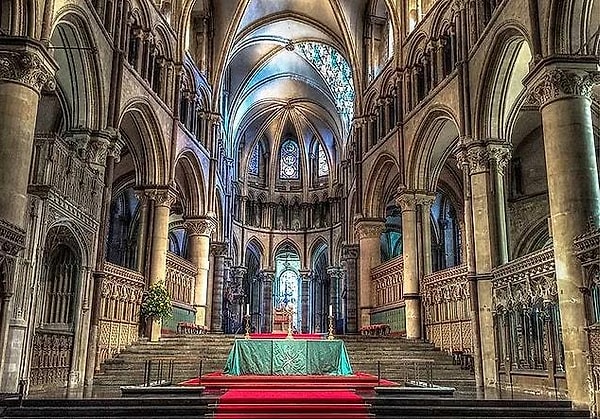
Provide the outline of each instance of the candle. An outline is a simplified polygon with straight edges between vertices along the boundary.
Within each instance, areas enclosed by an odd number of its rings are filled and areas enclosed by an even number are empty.
[[[246,304],[246,315],[249,315],[250,311],[250,304]]]
[[[332,317],[333,315],[333,308],[331,304],[329,306],[329,316]]]

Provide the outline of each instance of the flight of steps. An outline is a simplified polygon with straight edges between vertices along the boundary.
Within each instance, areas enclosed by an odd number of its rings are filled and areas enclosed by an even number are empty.
[[[228,335],[207,334],[164,337],[157,343],[139,342],[121,352],[118,356],[103,363],[100,373],[94,377],[94,391],[97,395],[108,396],[119,396],[119,386],[143,384],[144,378],[144,362],[151,359],[154,364],[151,376],[152,382],[158,378],[156,367],[158,360],[163,360],[163,379],[167,376],[166,366],[169,359],[174,361],[173,382],[178,383],[197,376],[201,359],[203,374],[214,371],[221,371],[225,364],[227,356],[235,338]],[[464,398],[474,394],[474,380],[472,374],[453,364],[451,356],[437,350],[430,344],[392,337],[341,336],[346,344],[353,370],[377,375],[377,361],[380,361],[382,378],[402,382],[406,372],[400,367],[400,360],[404,358],[433,359],[435,363],[433,369],[433,382],[438,385],[455,387]]]

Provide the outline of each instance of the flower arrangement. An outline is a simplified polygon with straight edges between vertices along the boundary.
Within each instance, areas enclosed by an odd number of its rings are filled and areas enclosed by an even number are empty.
[[[144,292],[141,305],[140,312],[141,316],[145,318],[161,318],[170,317],[172,314],[172,307],[170,295],[163,282],[161,281],[150,286],[148,290]]]

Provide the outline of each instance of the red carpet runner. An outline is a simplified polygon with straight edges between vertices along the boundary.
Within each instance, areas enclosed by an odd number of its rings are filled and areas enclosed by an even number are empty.
[[[215,418],[219,419],[248,418],[256,419],[263,418],[334,418],[361,419],[368,418],[368,408],[363,402],[362,398],[352,391],[339,389],[329,390],[307,389],[271,389],[267,390],[259,389],[233,389],[227,391],[219,398]]]

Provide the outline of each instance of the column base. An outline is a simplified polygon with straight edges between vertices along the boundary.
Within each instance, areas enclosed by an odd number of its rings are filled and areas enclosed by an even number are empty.
[[[206,315],[207,311],[206,306],[194,306],[196,307],[195,320],[195,324],[198,325],[202,326],[206,326]]]
[[[153,342],[158,342],[161,336],[161,331],[162,323],[161,319],[151,319],[150,322],[151,322],[150,329],[150,341]]]

